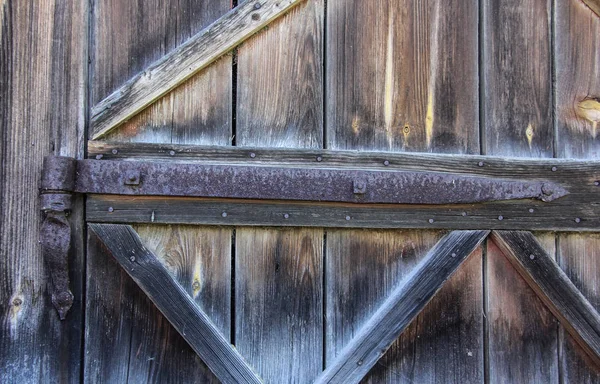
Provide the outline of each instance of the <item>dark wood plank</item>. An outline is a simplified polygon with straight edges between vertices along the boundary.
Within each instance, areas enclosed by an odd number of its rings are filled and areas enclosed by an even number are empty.
[[[559,264],[567,276],[598,312],[600,309],[600,296],[598,288],[600,281],[600,234],[574,234],[569,236],[561,235],[559,245]],[[562,350],[560,357],[564,383],[577,383],[588,384],[600,382],[600,366],[595,365],[574,339],[566,332],[562,332],[560,339]]]
[[[402,332],[425,306],[463,262],[487,236],[490,231],[455,231],[447,235],[438,242],[406,278],[402,280],[366,323],[317,379],[316,383],[359,383]]]
[[[542,300],[548,308],[561,322],[565,328],[588,354],[596,364],[600,362],[600,315],[575,286],[554,260],[549,256],[536,239],[530,232],[506,231],[493,231],[492,238],[508,258],[510,262]]]
[[[38,242],[40,222],[38,191],[43,157],[50,154],[82,158],[85,106],[86,59],[88,7],[86,1],[26,1],[4,1],[0,6],[0,164],[0,284],[0,382],[9,383],[52,382],[79,383],[81,370],[83,267],[84,258],[83,237],[83,199],[76,199],[69,220],[73,225],[71,250],[69,256],[70,288],[76,299],[65,320],[61,321],[52,305],[47,287],[49,280]]]
[[[371,149],[391,151],[427,151],[454,153],[479,153],[478,137],[477,14],[477,1],[454,1],[442,3],[431,1],[348,1],[336,0],[327,2],[327,37],[326,88],[328,105],[326,124],[328,149]]]
[[[322,315],[323,231],[319,229],[270,229],[238,228],[236,232],[235,281],[236,324],[235,345],[267,382],[276,383],[286,382],[309,383],[322,371],[323,319]],[[240,146],[255,146],[299,148],[322,148],[322,114],[323,108],[322,85],[323,0],[307,0],[239,47],[237,65],[237,89],[236,144]]]
[[[485,315],[487,323],[489,382],[510,383],[526,382],[553,383],[558,382],[557,336],[558,322],[531,288],[513,267],[505,255],[492,241],[488,241],[485,254],[486,282],[486,302]],[[554,234],[538,234],[538,238],[542,241],[548,253],[554,256],[555,240]]]
[[[236,233],[236,308],[236,347],[245,358],[252,362],[266,382],[287,382],[310,383],[321,372],[322,364],[323,291],[322,286],[322,273],[323,231],[319,229],[287,229],[275,230],[253,229],[238,229]]]
[[[129,80],[121,87],[98,103],[92,110],[90,138],[95,139],[102,136],[131,117],[214,61],[222,56],[303,0],[265,0],[257,7],[255,2],[246,1],[182,44],[177,48],[143,69],[143,71]]]
[[[551,0],[484,0],[483,5],[483,78],[483,108],[485,127],[483,135],[483,153],[525,157],[552,157],[554,149],[553,144],[554,139],[552,113]]]
[[[247,364],[237,350],[231,346],[224,336],[203,311],[198,307],[185,290],[170,274],[154,254],[143,246],[138,235],[130,226],[109,224],[90,224],[90,229],[94,231],[104,245],[126,271],[136,282],[171,323],[186,340],[221,381],[228,382],[243,382],[260,383],[261,381]]]

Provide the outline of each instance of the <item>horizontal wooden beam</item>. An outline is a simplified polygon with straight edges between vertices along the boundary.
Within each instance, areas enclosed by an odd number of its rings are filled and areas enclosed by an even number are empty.
[[[113,93],[92,108],[90,139],[97,139],[127,120],[192,76],[231,50],[271,22],[304,0],[265,0],[255,1],[247,0],[192,37],[176,49],[152,64],[142,72],[131,79]]]
[[[534,236],[530,232],[508,231],[494,231],[492,235],[493,240],[505,254],[511,263],[546,305],[553,314],[557,317],[564,327],[589,355],[594,362],[600,366],[600,315],[569,279],[559,266],[545,251]]]
[[[220,199],[154,197],[140,196],[91,195],[87,198],[86,219],[91,222],[120,223],[191,224],[202,225],[301,227],[356,228],[409,228],[461,230],[472,229],[508,229],[562,231],[568,232],[597,231],[600,226],[600,216],[590,216],[590,209],[583,206],[560,210],[536,201],[501,203],[449,205],[392,205],[386,204],[364,205],[350,204]],[[579,223],[573,218],[581,217]]]
[[[404,280],[394,290],[386,300],[337,357],[315,381],[315,383],[359,383],[401,333],[420,312],[435,294],[474,250],[488,235],[489,231],[455,231],[445,236],[430,250],[426,256]]]
[[[257,165],[376,170],[396,170],[450,172],[461,175],[526,180],[548,180],[568,190],[569,195],[547,203],[529,199],[479,204],[462,204],[438,206],[414,205],[378,205],[302,203],[262,202],[255,201],[152,198],[127,198],[104,196],[92,196],[88,201],[87,220],[101,222],[142,222],[235,225],[394,228],[499,229],[518,229],[572,231],[598,231],[600,227],[600,161],[588,161],[548,159],[525,159],[462,155],[446,155],[345,151],[218,147],[151,144],[120,144],[91,141],[89,145],[89,157],[93,159],[117,159],[183,162],[200,162],[208,164]]]
[[[128,225],[102,224],[89,224],[90,228],[98,237],[123,268],[134,280],[218,378],[224,383],[261,383],[260,379],[253,371],[238,352],[233,348],[207,316],[170,274],[154,254],[143,246],[137,233]]]

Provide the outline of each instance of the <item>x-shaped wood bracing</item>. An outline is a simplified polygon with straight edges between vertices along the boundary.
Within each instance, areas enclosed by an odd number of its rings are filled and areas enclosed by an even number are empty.
[[[385,353],[390,346],[473,251],[491,232],[487,231],[452,231],[437,243],[407,277],[403,279],[386,300],[337,357],[315,381],[315,383],[358,383]],[[218,378],[225,383],[260,383],[261,379],[167,270],[154,254],[145,248],[135,230],[130,225],[106,224],[90,224],[91,229],[125,270],[136,282]],[[512,264],[567,330],[588,354],[596,364],[600,364],[600,315],[578,290],[558,265],[545,251],[529,231],[492,231],[491,238],[501,249]]]

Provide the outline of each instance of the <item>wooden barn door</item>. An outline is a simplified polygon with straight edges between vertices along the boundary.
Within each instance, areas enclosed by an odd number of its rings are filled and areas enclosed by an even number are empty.
[[[327,370],[343,357],[359,367],[366,362],[341,352],[373,323],[385,303],[402,303],[401,286],[424,289],[414,276],[436,276],[429,264],[442,254],[460,260],[432,282],[431,301],[425,293],[419,308],[364,373],[347,374],[345,382],[394,383],[520,383],[599,382],[597,333],[585,338],[587,327],[561,306],[570,300],[534,290],[548,282],[519,257],[543,261],[561,286],[584,306],[593,331],[600,306],[600,239],[595,232],[597,207],[563,207],[560,218],[549,210],[552,223],[544,220],[544,203],[466,204],[429,214],[423,207],[405,207],[405,224],[353,225],[355,214],[338,214],[339,224],[293,225],[294,213],[275,206],[281,225],[264,224],[270,220],[255,207],[221,201],[194,203],[192,199],[89,195],[86,207],[88,226],[85,298],[84,383],[166,382],[171,383],[225,382],[307,383],[329,381]],[[392,1],[328,0],[234,2],[228,0],[142,1],[99,0],[92,2],[89,91],[91,114],[87,155],[92,160],[202,162],[230,149],[237,163],[259,161],[268,164],[283,149],[294,149],[298,157],[320,163],[336,156],[334,151],[371,151],[386,168],[401,153],[456,154],[466,161],[452,163],[467,173],[496,172],[481,155],[548,159],[546,174],[531,174],[532,179],[552,176],[551,158],[597,159],[600,85],[596,71],[600,56],[600,18],[579,1],[511,0]],[[209,38],[218,43],[194,46],[184,53],[193,56],[216,53],[231,38],[247,37],[187,74],[181,65],[176,73],[153,65],[217,19],[231,14],[239,10]],[[207,336],[207,346],[218,339],[213,355],[230,361],[229,369],[197,355],[199,347],[188,340]],[[497,232],[487,239],[487,229],[532,230],[543,249],[527,233]],[[466,220],[473,213],[472,227],[452,224],[455,220]],[[139,252],[120,260],[118,254],[125,248]],[[147,91],[150,103],[142,104],[135,96]],[[152,266],[144,276],[139,258]],[[558,264],[570,279],[560,279]],[[596,171],[588,163],[586,177]],[[177,85],[163,85],[178,77]],[[166,92],[154,95],[153,86]]]

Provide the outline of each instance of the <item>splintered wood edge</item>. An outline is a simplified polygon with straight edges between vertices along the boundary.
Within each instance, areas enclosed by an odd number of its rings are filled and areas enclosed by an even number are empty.
[[[102,224],[88,224],[90,228],[113,256],[188,343],[211,370],[220,381],[227,383],[231,382],[242,383],[261,383],[262,381],[234,347],[227,341],[210,319],[196,304],[180,285],[170,274],[154,254],[144,247],[136,231],[130,225]]]
[[[270,23],[304,0],[263,0],[259,2],[248,0],[230,11],[177,48],[152,64],[92,108],[90,139],[100,138],[216,60],[237,46]]]
[[[600,315],[571,281],[556,262],[545,251],[531,232],[523,231],[493,231],[491,237],[513,266],[582,348],[590,357],[599,368],[600,366]]]
[[[489,231],[453,231],[441,239],[407,277],[403,279],[379,308],[321,375],[313,383],[359,383],[390,346],[442,287],[445,283],[487,236]]]

